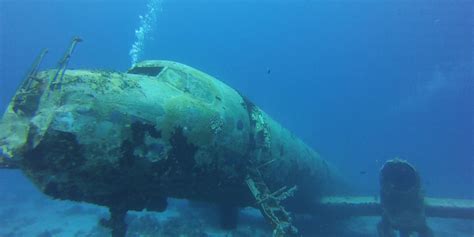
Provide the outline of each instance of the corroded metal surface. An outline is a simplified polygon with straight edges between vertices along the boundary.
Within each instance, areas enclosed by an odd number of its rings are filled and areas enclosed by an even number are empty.
[[[422,237],[433,237],[433,232],[426,220],[424,198],[424,194],[422,190],[421,179],[417,170],[405,160],[398,159],[394,159],[386,162],[381,169],[380,174],[380,194],[381,220],[377,227],[379,237],[392,237],[397,230],[401,236],[409,236],[415,233]]]
[[[297,186],[299,191],[285,202],[291,210],[303,210],[323,194],[330,194],[333,189],[339,188],[339,176],[319,155],[239,93],[215,78],[185,65],[167,61],[147,61],[138,64],[126,73],[88,70],[69,70],[65,72],[59,90],[47,90],[58,86],[50,86],[55,70],[39,72],[26,94],[17,95],[8,108],[1,122],[0,145],[4,153],[10,157],[43,192],[55,198],[83,201],[130,210],[163,210],[166,206],[165,197],[174,197],[209,201],[239,206],[255,206],[255,202],[245,183],[249,168],[264,166],[260,169],[262,176],[270,190],[277,190],[284,186]]]

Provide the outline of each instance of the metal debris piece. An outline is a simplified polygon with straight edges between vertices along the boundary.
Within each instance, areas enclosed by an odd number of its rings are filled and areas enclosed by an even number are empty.
[[[281,201],[293,195],[297,188],[295,186],[289,189],[285,186],[272,193],[264,181],[259,169],[256,169],[248,175],[246,179],[246,183],[256,201],[256,203],[262,214],[272,225],[274,229],[273,234],[274,237],[286,237],[299,236],[297,228],[291,224],[292,220],[289,212],[281,205]]]

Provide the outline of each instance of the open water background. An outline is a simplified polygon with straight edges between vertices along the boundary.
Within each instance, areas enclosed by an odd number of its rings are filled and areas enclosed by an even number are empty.
[[[375,196],[378,191],[378,171],[385,160],[397,157],[408,160],[420,171],[427,195],[437,197],[474,198],[474,32],[474,3],[469,0],[334,0],[280,0],[268,1],[232,0],[164,0],[157,22],[145,44],[143,59],[167,59],[187,64],[214,76],[246,95],[265,111],[339,168],[345,177],[353,183],[355,193]],[[91,68],[124,71],[131,66],[129,52],[135,40],[135,30],[141,25],[138,16],[147,13],[146,1],[102,0],[0,0],[0,109],[4,110],[13,93],[41,48],[47,47],[50,51],[43,63],[43,68],[54,68],[75,34],[85,39],[77,48],[71,60],[70,68]],[[16,173],[0,171],[0,188],[4,194],[13,188],[29,184]]]

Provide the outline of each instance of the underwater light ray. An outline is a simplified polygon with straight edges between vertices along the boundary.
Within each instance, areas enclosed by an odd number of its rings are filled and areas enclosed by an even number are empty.
[[[150,38],[150,34],[156,29],[157,19],[162,11],[163,0],[150,0],[147,4],[147,14],[139,16],[140,21],[140,25],[135,31],[135,41],[132,45],[129,54],[131,58],[131,62],[132,66],[136,64],[140,59],[143,55],[145,47],[145,40]]]

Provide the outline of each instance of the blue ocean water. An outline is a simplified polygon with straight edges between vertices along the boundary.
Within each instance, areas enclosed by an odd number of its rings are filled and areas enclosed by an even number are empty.
[[[216,77],[247,96],[271,116],[316,150],[326,159],[335,165],[352,184],[356,193],[363,195],[377,195],[379,189],[378,178],[379,169],[386,160],[399,157],[412,163],[420,172],[427,196],[474,199],[474,193],[474,9],[474,4],[469,0],[417,0],[413,1],[371,0],[352,1],[348,0],[253,1],[241,0],[163,0],[156,17],[156,25],[147,33],[141,59],[164,59],[177,61],[195,67]],[[50,48],[43,66],[54,68],[73,36],[78,35],[84,39],[71,58],[70,68],[102,68],[124,71],[132,65],[129,53],[136,39],[135,32],[140,26],[139,15],[147,14],[147,1],[113,0],[50,0],[0,0],[0,109],[4,110],[37,53],[44,47]],[[11,186],[27,185],[27,181],[8,171],[0,171],[2,193],[8,191]]]

